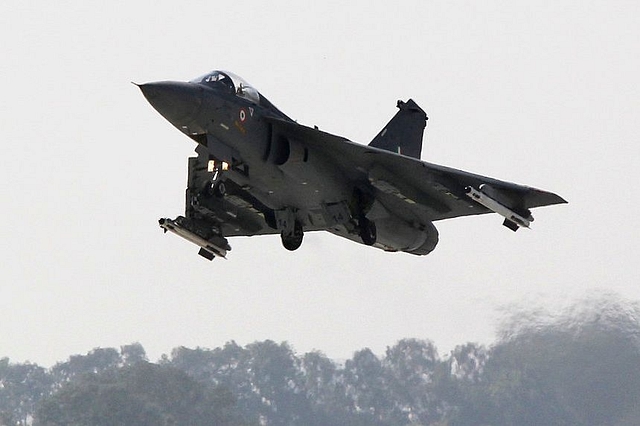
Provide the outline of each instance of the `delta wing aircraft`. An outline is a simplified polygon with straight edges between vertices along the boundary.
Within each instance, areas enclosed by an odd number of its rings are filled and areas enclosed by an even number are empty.
[[[397,102],[398,112],[367,146],[295,122],[277,108],[247,82],[230,72],[214,71],[189,82],[165,81],[138,85],[149,103],[175,127],[197,143],[196,156],[189,158],[185,214],[174,219],[160,219],[160,226],[198,245],[202,256],[210,260],[217,256],[224,258],[230,249],[227,237],[279,234],[284,248],[294,251],[300,247],[305,232],[324,230],[359,243],[388,251],[400,251],[417,255],[427,255],[436,247],[439,234],[432,222],[450,218],[495,212],[504,217],[504,225],[515,232],[520,227],[529,227],[532,221],[531,208],[567,202],[557,194],[421,161],[422,139],[427,120],[425,112],[411,99]]]

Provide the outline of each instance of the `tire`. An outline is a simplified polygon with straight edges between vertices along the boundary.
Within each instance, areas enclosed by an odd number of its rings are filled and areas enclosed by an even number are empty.
[[[294,251],[298,249],[301,245],[303,240],[304,233],[302,227],[300,223],[296,221],[293,233],[290,235],[281,234],[281,238],[284,248],[290,251]]]
[[[223,181],[219,181],[221,182],[216,183],[213,188],[213,192],[216,197],[221,198],[225,196],[227,191],[226,185]]]
[[[369,220],[366,218],[362,218],[360,221],[360,236],[362,240],[365,245],[371,246],[375,244],[377,240],[377,232],[376,227],[374,222]]]

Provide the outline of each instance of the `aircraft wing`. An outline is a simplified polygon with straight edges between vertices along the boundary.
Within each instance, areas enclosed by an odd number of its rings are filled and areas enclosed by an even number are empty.
[[[367,187],[375,193],[376,198],[390,211],[408,221],[416,220],[433,221],[463,216],[491,213],[497,211],[473,199],[468,195],[471,188],[484,194],[490,195],[492,199],[527,219],[533,220],[528,209],[542,206],[565,203],[564,199],[555,194],[541,190],[422,161],[388,151],[355,143],[344,138],[291,122],[278,119],[269,119],[277,132],[310,148],[310,156],[314,150],[318,150],[339,164],[344,173],[358,185]]]

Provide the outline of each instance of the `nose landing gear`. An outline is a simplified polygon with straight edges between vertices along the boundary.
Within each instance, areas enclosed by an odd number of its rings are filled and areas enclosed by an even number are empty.
[[[213,173],[208,190],[209,194],[213,195],[219,198],[223,198],[226,195],[227,189],[224,181],[223,172],[229,170],[229,165],[226,161],[209,160],[208,165],[208,172]]]
[[[227,191],[226,185],[224,181],[222,180],[218,180],[213,182],[211,187],[211,191],[213,195],[219,198],[223,198],[226,195]]]

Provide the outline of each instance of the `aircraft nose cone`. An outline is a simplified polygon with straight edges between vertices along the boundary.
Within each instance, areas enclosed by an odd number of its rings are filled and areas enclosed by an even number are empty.
[[[164,117],[175,126],[179,128],[188,126],[198,113],[202,104],[203,94],[203,90],[199,85],[192,83],[168,81],[143,84],[138,86],[149,103]]]

